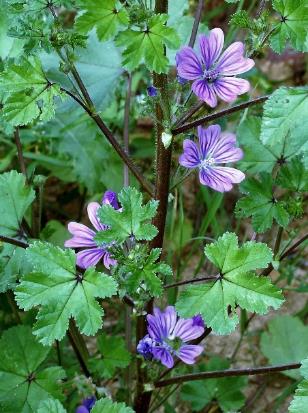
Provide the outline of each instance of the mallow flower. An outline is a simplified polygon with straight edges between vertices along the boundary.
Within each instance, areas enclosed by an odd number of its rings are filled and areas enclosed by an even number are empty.
[[[101,205],[97,202],[92,202],[88,204],[87,210],[89,219],[95,230],[89,228],[81,223],[71,222],[68,225],[68,231],[74,236],[69,240],[65,241],[65,246],[72,248],[86,248],[77,253],[77,265],[85,269],[91,266],[95,266],[99,261],[103,260],[103,264],[107,269],[116,264],[115,260],[111,258],[110,254],[104,246],[97,246],[97,245],[94,239],[97,231],[105,230],[109,227],[101,223],[97,215],[97,212]],[[116,193],[109,190],[104,193],[102,204],[110,204],[115,209],[119,209]]]
[[[77,407],[76,412],[77,413],[90,413],[96,401],[96,397],[95,399],[94,395],[83,400],[81,405]]]
[[[164,312],[155,307],[153,315],[149,314],[147,316],[148,328],[147,326],[148,333],[138,344],[137,351],[147,359],[154,359],[159,361],[168,368],[174,367],[174,357],[178,357],[182,361],[187,364],[195,364],[195,358],[202,353],[204,347],[197,345],[187,344],[192,340],[199,338],[204,332],[204,326],[203,321],[200,316],[188,319],[178,318],[175,308],[169,305]]]
[[[189,139],[185,139],[183,143],[183,153],[179,159],[179,164],[187,168],[195,168],[199,169],[199,175],[200,183],[209,187],[219,192],[223,192],[231,190],[234,183],[239,183],[245,179],[244,173],[237,169],[220,165],[223,164],[240,160],[243,156],[242,150],[236,146],[236,135],[227,132],[221,133],[220,125],[212,125],[207,128],[198,127],[198,134],[199,142],[197,143]]]
[[[246,93],[250,87],[249,81],[234,76],[249,71],[254,65],[254,60],[244,57],[244,44],[241,42],[234,42],[222,53],[224,42],[224,32],[219,28],[212,29],[208,36],[204,35],[199,35],[199,49],[200,53],[198,54],[190,47],[186,46],[182,47],[176,56],[176,61],[178,76],[183,79],[193,81],[192,90],[199,98],[204,101],[211,107],[217,106],[217,97],[226,102],[231,102],[235,100],[237,96]]]

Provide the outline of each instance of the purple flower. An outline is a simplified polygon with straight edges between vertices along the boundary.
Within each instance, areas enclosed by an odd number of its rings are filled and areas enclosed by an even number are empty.
[[[78,406],[76,412],[77,413],[90,413],[90,412],[94,405],[96,401],[96,398],[93,396],[87,398],[82,401],[82,405]]]
[[[234,76],[249,71],[254,65],[254,60],[244,57],[244,46],[242,42],[237,42],[233,43],[222,53],[224,41],[224,35],[222,29],[216,28],[211,30],[208,36],[202,35],[199,36],[199,41],[200,57],[191,47],[185,46],[176,54],[176,61],[178,74],[181,78],[194,81],[192,85],[192,90],[200,99],[204,101],[211,107],[217,106],[217,96],[225,102],[231,102],[235,100],[237,96],[247,92],[250,87],[248,80],[234,77]]]
[[[111,266],[116,264],[116,260],[112,259],[108,251],[103,247],[98,247],[94,239],[96,232],[93,230],[82,224],[74,222],[70,222],[68,225],[68,230],[74,236],[69,240],[65,241],[65,246],[72,248],[82,248],[87,248],[77,253],[77,265],[83,268],[87,268],[91,266],[95,266],[102,258],[105,267],[109,269]],[[101,223],[97,215],[97,212],[101,205],[96,202],[90,202],[87,208],[89,219],[96,231],[106,230],[108,227]],[[108,190],[105,193],[102,200],[102,204],[110,204],[115,209],[119,209],[116,193]]]
[[[156,97],[157,95],[157,88],[151,85],[152,86],[147,87],[147,90],[148,96],[152,97]]]
[[[151,358],[151,356],[160,361],[164,365],[169,368],[173,367],[174,363],[174,356],[179,357],[185,364],[194,364],[196,357],[200,355],[203,350],[203,346],[187,344],[186,343],[201,336],[204,331],[204,327],[194,324],[193,318],[187,319],[178,318],[174,306],[168,306],[163,313],[157,308],[154,309],[154,315],[147,315],[148,327],[148,335],[143,338],[139,343],[137,349],[142,355],[146,354],[146,358]]]
[[[193,326],[200,326],[204,328],[205,326],[204,322],[201,315],[199,314],[193,317],[192,318],[193,322]]]
[[[193,140],[185,139],[183,143],[184,153],[180,156],[179,161],[180,165],[189,168],[199,168],[199,177],[201,184],[208,186],[216,191],[223,192],[231,190],[234,183],[240,183],[245,177],[244,173],[234,168],[217,165],[238,161],[243,157],[243,151],[235,146],[236,138],[234,134],[228,133],[221,133],[221,128],[217,125],[213,125],[207,128],[198,127],[199,144],[194,143]]]

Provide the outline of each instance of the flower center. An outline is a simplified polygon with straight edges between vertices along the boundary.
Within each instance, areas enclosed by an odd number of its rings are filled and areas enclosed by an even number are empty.
[[[219,71],[216,69],[212,69],[208,70],[205,70],[203,76],[203,78],[209,82],[210,83],[214,82],[219,76]]]
[[[215,159],[213,158],[207,158],[209,159],[204,159],[200,161],[199,168],[200,169],[206,169],[211,166],[215,164]]]

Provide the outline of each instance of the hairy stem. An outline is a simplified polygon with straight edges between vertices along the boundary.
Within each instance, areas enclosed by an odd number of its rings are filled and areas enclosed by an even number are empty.
[[[183,383],[189,381],[202,380],[221,377],[242,376],[262,374],[266,374],[270,373],[283,371],[295,369],[299,369],[301,367],[301,363],[293,363],[291,364],[285,364],[273,366],[259,367],[254,368],[248,367],[249,368],[232,369],[213,371],[199,373],[195,373],[173,377],[169,379],[157,381],[154,384],[156,388],[163,387],[178,383]]]
[[[193,26],[192,31],[189,42],[189,46],[193,48],[193,46],[194,46],[197,34],[199,25],[201,18],[204,1],[205,0],[199,0],[196,12]]]
[[[257,98],[222,110],[205,116],[197,119],[185,124],[182,124],[173,128],[172,131],[173,136],[177,135],[186,131],[192,128],[216,119],[218,119],[236,112],[247,108],[254,105],[260,104],[266,101],[269,96],[262,96]],[[191,110],[189,112],[189,117],[196,113]],[[201,108],[204,104],[202,101],[202,104],[197,104],[199,105],[197,110]],[[185,120],[188,120],[187,115]],[[184,117],[185,115],[183,115],[183,119]]]
[[[127,90],[125,103],[124,118],[123,138],[124,148],[125,152],[129,155],[129,129],[130,107],[131,100],[132,86],[132,75],[128,74],[127,86]],[[128,186],[129,184],[129,169],[126,163],[124,165],[124,186]]]

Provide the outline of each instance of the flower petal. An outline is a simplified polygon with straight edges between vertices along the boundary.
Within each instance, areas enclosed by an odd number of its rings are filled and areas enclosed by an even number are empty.
[[[94,266],[101,260],[105,253],[105,250],[97,247],[97,248],[86,249],[77,253],[77,265],[85,269],[91,266]]]
[[[210,154],[214,159],[216,163],[223,163],[234,162],[239,160],[243,157],[243,153],[241,149],[235,146],[236,142],[236,136],[231,133],[225,132],[221,133],[219,138],[210,150]]]
[[[244,44],[241,42],[235,42],[230,45],[225,51],[217,63],[217,67],[216,68],[222,75],[226,75],[230,76],[240,74],[246,72],[252,68],[255,64],[253,60],[248,58],[244,58]]]
[[[193,92],[202,100],[207,103],[210,107],[214,108],[217,104],[217,98],[215,94],[213,89],[212,84],[207,83],[205,80],[201,79],[202,80],[197,80],[193,82],[192,87]]]
[[[65,241],[65,247],[75,248],[84,247],[89,247],[96,246],[96,243],[94,241],[95,232],[86,226],[82,224],[74,222],[70,222],[68,225],[68,230],[73,236],[74,237],[69,240]]]
[[[240,171],[234,168],[226,167],[210,167],[205,169],[200,170],[199,176],[201,184],[205,185],[210,187],[216,191],[220,192],[224,192],[228,191],[232,189],[232,183],[238,183],[242,181],[246,176]]]
[[[202,157],[202,159],[205,159],[208,154],[212,153],[212,149],[215,145],[217,141],[219,138],[221,131],[221,129],[219,125],[212,125],[207,128],[204,128],[201,126],[198,127],[198,133],[199,141]]]
[[[104,194],[102,201],[103,204],[109,204],[115,209],[119,209],[119,207],[117,199],[117,194],[114,192],[110,190],[107,190]]]
[[[194,325],[194,323],[193,319],[179,319],[174,329],[173,334],[174,337],[178,337],[182,339],[185,342],[195,339],[199,337],[203,334],[204,330],[203,326]]]
[[[97,212],[100,207],[100,204],[96,202],[92,202],[88,204],[87,209],[89,219],[92,224],[97,231],[104,230],[106,229],[106,226],[101,223],[97,215]]]
[[[104,256],[103,259],[103,263],[105,267],[105,268],[110,269],[110,266],[113,266],[117,264],[117,261],[115,259],[111,258],[111,257],[110,253],[106,251]]]
[[[198,345],[183,345],[177,354],[178,358],[180,358],[184,363],[189,364],[194,364],[195,362],[195,358],[199,356],[202,352],[203,351],[203,347]]]
[[[221,99],[226,102],[231,102],[235,100],[237,96],[245,93],[249,91],[250,85],[248,81],[244,79],[232,77],[222,77],[215,81],[213,85],[214,90]]]
[[[174,364],[174,361],[172,356],[170,352],[166,349],[162,347],[154,347],[152,350],[153,355],[155,359],[160,360],[162,364],[168,368],[172,368]]]
[[[89,410],[84,406],[78,406],[76,412],[77,413],[89,413]]]
[[[187,80],[194,80],[199,78],[203,75],[202,67],[200,61],[198,57],[192,48],[187,46],[185,46],[177,53],[176,57],[177,71],[179,76]]]
[[[179,161],[180,165],[181,165],[188,168],[194,168],[198,166],[200,162],[199,152],[197,146],[192,140],[186,139],[185,139],[183,143],[183,147],[184,153],[179,157]]]
[[[220,55],[223,47],[224,41],[224,35],[223,31],[219,28],[214,28],[216,29],[211,30],[208,36],[202,35],[199,36],[199,43],[200,51],[202,58],[202,60],[207,70],[211,68],[211,67],[216,61]]]

